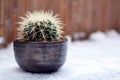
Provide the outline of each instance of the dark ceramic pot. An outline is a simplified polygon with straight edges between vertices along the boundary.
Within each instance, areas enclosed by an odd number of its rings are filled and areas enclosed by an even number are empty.
[[[14,41],[14,47],[15,59],[18,64],[23,70],[36,73],[47,73],[57,71],[64,63],[66,58],[67,48],[67,39],[63,40],[65,41],[49,42],[20,42],[17,40]]]

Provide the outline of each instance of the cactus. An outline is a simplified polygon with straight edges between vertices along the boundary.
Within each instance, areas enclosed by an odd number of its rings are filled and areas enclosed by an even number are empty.
[[[33,12],[28,12],[26,15],[26,17],[20,17],[21,21],[18,22],[19,26],[17,29],[18,31],[18,38],[25,41],[56,41],[56,40],[58,41],[64,39],[64,35],[63,28],[64,26],[61,20],[60,19],[59,17],[58,19],[58,15],[53,15],[53,12],[49,11],[48,12],[46,11],[47,12],[43,11],[35,11]]]

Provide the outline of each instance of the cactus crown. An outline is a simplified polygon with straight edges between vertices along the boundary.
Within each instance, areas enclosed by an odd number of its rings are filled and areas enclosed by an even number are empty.
[[[59,19],[57,15],[53,15],[53,12],[48,11],[50,12],[40,11],[42,12],[38,11],[35,11],[31,13],[29,11],[26,15],[26,17],[20,17],[21,21],[19,22],[18,22],[20,26],[16,29],[18,29],[18,38],[19,38],[25,41],[49,41],[62,40],[64,37],[63,28],[63,24],[60,19]]]

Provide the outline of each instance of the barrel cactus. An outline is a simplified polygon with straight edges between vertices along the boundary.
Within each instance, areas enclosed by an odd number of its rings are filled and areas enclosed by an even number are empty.
[[[64,39],[64,35],[63,28],[64,26],[61,20],[60,19],[59,17],[58,19],[58,15],[53,15],[53,12],[51,11],[35,11],[33,12],[28,12],[25,17],[20,17],[21,20],[18,22],[19,26],[17,29],[18,31],[18,37],[20,40],[27,41],[58,41]]]

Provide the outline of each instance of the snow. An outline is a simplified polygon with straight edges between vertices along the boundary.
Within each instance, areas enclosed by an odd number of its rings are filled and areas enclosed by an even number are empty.
[[[120,80],[120,34],[119,34],[113,30],[105,33],[101,32],[97,32],[92,34],[91,33],[90,40],[81,41],[71,42],[71,40],[70,36],[67,36],[68,40],[69,38],[68,45],[68,54],[66,62],[62,68],[56,72],[49,74],[42,74],[32,73],[26,72],[20,69],[16,63],[14,59],[13,44],[12,42],[6,49],[0,49],[0,80]]]
[[[86,35],[86,33],[84,32],[79,32],[81,33],[77,32],[73,34],[74,39],[77,40],[80,38],[84,38]]]
[[[4,38],[0,36],[0,43],[3,43],[4,39]]]

